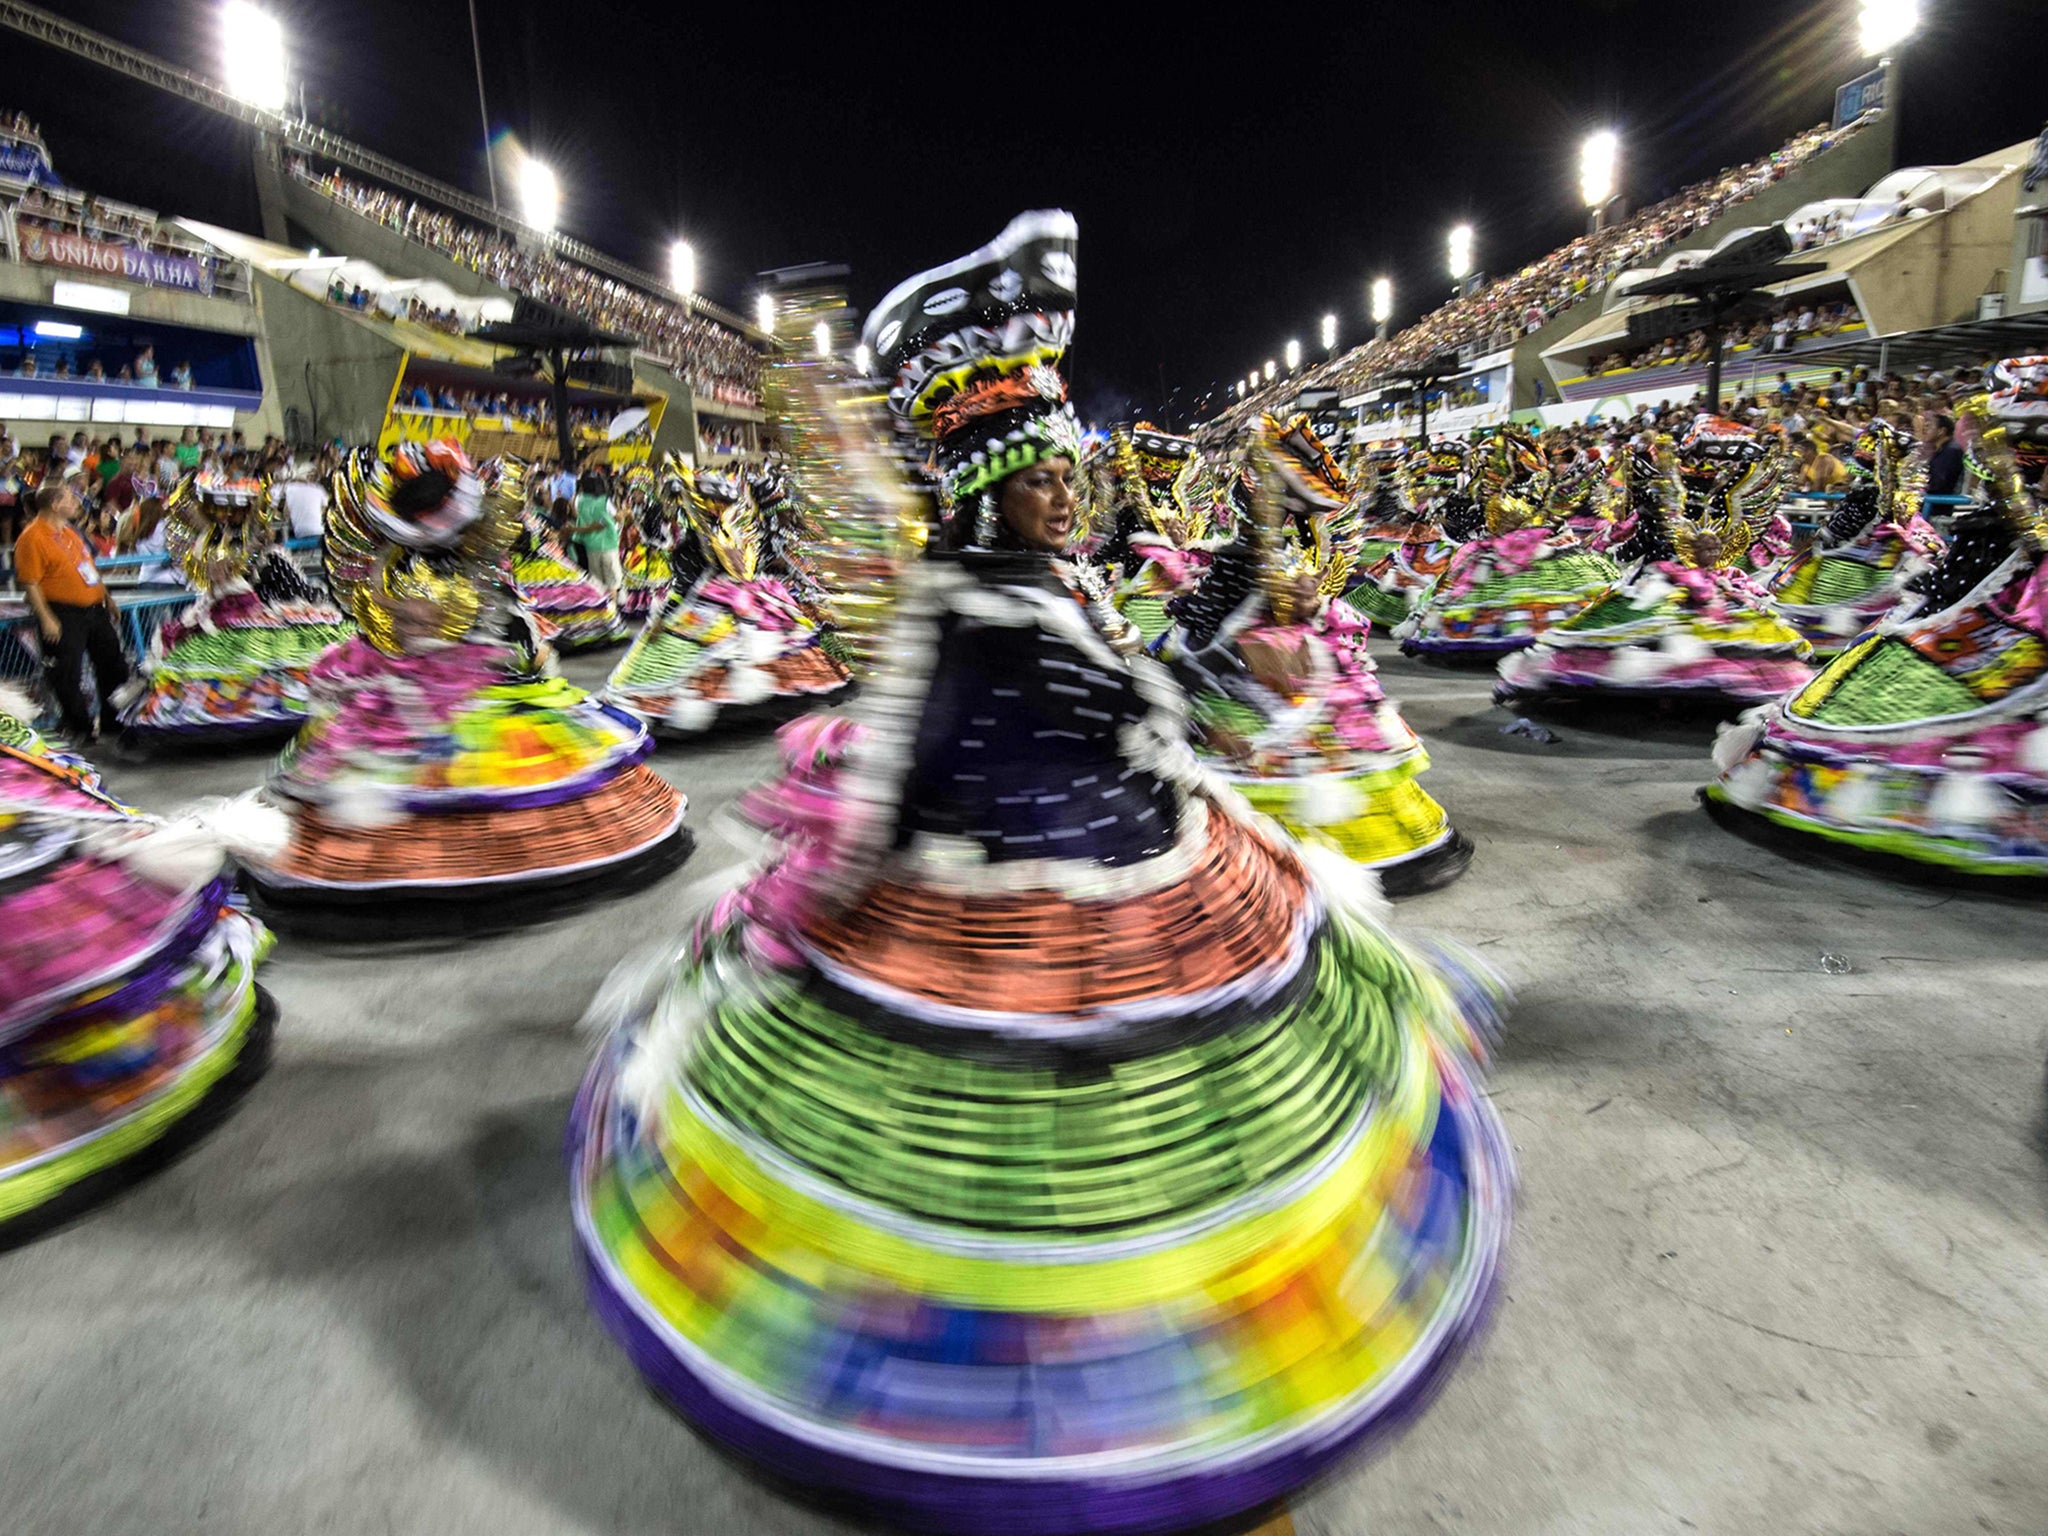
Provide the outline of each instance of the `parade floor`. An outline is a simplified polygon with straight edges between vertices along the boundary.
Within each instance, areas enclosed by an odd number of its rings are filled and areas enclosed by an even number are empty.
[[[1405,1438],[1293,1503],[1299,1533],[2038,1532],[2048,1528],[2048,1100],[2048,911],[1797,864],[1721,831],[1694,805],[1712,727],[1552,721],[1557,744],[1502,735],[1487,676],[1404,663],[1375,641],[1388,689],[1432,747],[1430,787],[1478,849],[1464,881],[1398,906],[1398,924],[1461,941],[1504,972],[1518,991],[1492,1084],[1521,1161],[1519,1212],[1491,1333]],[[803,1536],[852,1528],[789,1503],[716,1455],[648,1396],[584,1306],[571,1250],[561,1140],[569,1100],[594,1046],[576,1021],[615,960],[680,925],[697,886],[741,856],[716,827],[723,808],[773,760],[767,737],[663,748],[655,765],[689,793],[699,852],[654,890],[514,936],[451,947],[353,951],[287,940],[264,973],[282,1008],[274,1066],[225,1125],[179,1162],[72,1225],[0,1259],[0,1476],[8,1529],[26,1536],[186,1532],[691,1533]],[[150,810],[256,783],[268,764],[260,753],[108,771],[110,786]],[[580,682],[602,676],[602,657],[568,668]]]

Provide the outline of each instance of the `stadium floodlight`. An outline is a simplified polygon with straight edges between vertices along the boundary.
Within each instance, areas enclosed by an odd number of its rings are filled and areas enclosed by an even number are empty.
[[[1265,381],[1270,382],[1277,376],[1277,364],[1272,360],[1267,360],[1264,365],[1263,373]]]
[[[813,340],[817,355],[821,358],[829,358],[832,354],[832,339],[830,324],[821,318],[814,327]]]
[[[1582,145],[1580,160],[1580,180],[1583,202],[1588,209],[1598,210],[1602,208],[1615,196],[1619,143],[1617,135],[1613,131],[1603,130],[1591,134]]]
[[[771,336],[774,334],[777,310],[773,296],[763,291],[756,299],[756,317],[758,329]]]
[[[554,232],[557,227],[560,207],[559,183],[552,169],[538,159],[528,156],[521,161],[519,169],[519,185],[525,221],[529,226],[545,234]]]
[[[872,364],[872,355],[869,348],[864,343],[856,346],[854,353],[854,367],[856,375],[864,378],[870,375]]]
[[[1301,346],[1298,340],[1290,339],[1285,344],[1283,353],[1288,373],[1294,372],[1300,365],[1301,357]]]
[[[287,100],[287,60],[283,30],[278,20],[247,0],[226,0],[219,15],[223,71],[229,93],[247,104],[273,112],[282,112]]]
[[[1470,224],[1459,224],[1450,231],[1448,239],[1448,272],[1455,281],[1462,282],[1473,271],[1473,252],[1474,232]]]
[[[686,239],[677,239],[672,243],[669,253],[669,268],[671,287],[686,298],[696,294],[697,273],[696,257],[693,245]]]
[[[1336,314],[1326,314],[1321,320],[1320,335],[1321,345],[1326,352],[1334,350],[1337,340],[1338,321]]]
[[[1235,381],[1235,396],[1240,399],[1245,395],[1245,380],[1241,379]]]
[[[1389,277],[1379,277],[1372,282],[1370,292],[1370,316],[1376,325],[1384,325],[1390,320],[1392,305],[1392,286]]]
[[[1912,36],[1919,26],[1920,10],[1918,0],[1860,0],[1859,32],[1862,51],[1868,55],[1883,56]]]

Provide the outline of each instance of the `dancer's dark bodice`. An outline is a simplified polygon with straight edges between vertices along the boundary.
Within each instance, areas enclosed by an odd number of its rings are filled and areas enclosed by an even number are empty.
[[[899,811],[898,846],[923,833],[978,842],[989,860],[1080,859],[1123,865],[1166,851],[1177,835],[1179,797],[1169,784],[1125,761],[1120,735],[1149,713],[1128,664],[1079,647],[1043,623],[1007,624],[947,611],[939,620],[938,651]],[[991,551],[934,556],[987,587],[994,602],[1033,592],[1089,623],[1081,601],[1044,556]]]

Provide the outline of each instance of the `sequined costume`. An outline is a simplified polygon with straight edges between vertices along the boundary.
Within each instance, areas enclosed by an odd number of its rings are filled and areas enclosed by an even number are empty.
[[[46,743],[26,722],[26,705],[0,697],[0,1243],[15,1241],[75,1211],[200,1129],[226,1097],[261,1071],[276,1010],[253,978],[269,936],[233,898],[222,845],[197,819],[170,825],[141,815],[109,797],[89,764]]]
[[[1405,653],[1435,656],[1494,656],[1529,645],[1547,629],[1578,612],[1620,579],[1620,570],[1609,556],[1586,548],[1571,534],[1545,521],[1554,474],[1533,439],[1518,427],[1505,427],[1480,449],[1474,480],[1484,531],[1461,546],[1415,611],[1394,630]],[[1447,521],[1446,530],[1456,537],[1464,530]]]
[[[814,717],[787,728],[795,770],[753,812],[781,832],[776,861],[717,903],[677,952],[612,989],[622,1018],[585,1083],[571,1121],[572,1209],[596,1312],[653,1386],[704,1432],[783,1478],[836,1494],[889,1530],[1067,1533],[1181,1529],[1274,1500],[1401,1421],[1428,1395],[1482,1315],[1511,1203],[1507,1141],[1474,1083],[1472,1031],[1486,1000],[1380,927],[1343,860],[1303,853],[1231,794],[1206,786],[1183,742],[1177,692],[1149,659],[1113,648],[1072,561],[1025,547],[983,500],[1014,468],[978,479],[963,444],[996,442],[1010,466],[1063,452],[1059,423],[1002,414],[1022,371],[1043,401],[1070,322],[1073,226],[1067,215],[1035,214],[968,259],[898,287],[870,318],[867,337],[896,380],[896,406],[921,423],[958,401],[941,447],[961,548],[908,572],[881,672],[843,720]],[[1346,897],[1310,873],[1311,856],[1339,868]],[[927,305],[945,287],[967,296],[940,318]]]
[[[1958,441],[1964,443],[1974,509],[1954,521],[1949,553],[1925,578],[1927,608],[1881,620],[1791,698],[1762,707],[1722,733],[1715,749],[1718,777],[1704,792],[1709,810],[1739,830],[1874,861],[1892,870],[1978,879],[2011,890],[2048,876],[2048,526],[2031,490],[2048,464],[2048,356],[2007,360],[1992,371],[1997,388],[1958,409]],[[1984,553],[2001,543],[2002,560]]]
[[[628,547],[622,557],[624,584],[617,602],[621,617],[630,623],[639,623],[665,599],[675,579],[671,558],[683,489],[678,481],[672,484],[647,464],[632,465],[622,477],[621,499],[627,520]]]
[[[849,670],[824,644],[820,626],[784,580],[762,569],[773,551],[752,483],[742,476],[690,470],[678,464],[670,471],[681,479],[694,547],[706,563],[687,586],[676,586],[626,652],[608,682],[603,698],[663,731],[695,732],[738,718],[798,712],[846,688]]]
[[[1940,557],[1945,542],[1919,513],[1926,477],[1925,465],[1914,456],[1912,436],[1879,419],[1859,433],[1854,456],[1859,472],[1855,482],[1806,550],[1785,564],[1773,578],[1770,587],[1782,617],[1801,632],[1818,656],[1833,656],[1908,597],[1908,585]]]
[[[140,744],[262,738],[293,733],[306,720],[309,671],[326,650],[354,632],[341,611],[312,591],[270,535],[264,514],[265,484],[209,471],[188,473],[166,499],[165,550],[198,595],[192,605],[157,631],[140,671],[141,687],[122,707],[123,726]]]
[[[1627,480],[1613,472],[1612,464],[1595,448],[1573,447],[1551,453],[1553,515],[1561,528],[1575,536],[1584,548],[1611,554],[1634,531]]]
[[[1167,433],[1147,422],[1139,422],[1132,430],[1114,434],[1107,466],[1119,527],[1129,523],[1123,542],[1130,574],[1117,583],[1111,601],[1148,643],[1165,633],[1172,622],[1166,611],[1168,603],[1195,590],[1221,541],[1212,539],[1210,492],[1200,483],[1201,460],[1192,439]]]
[[[682,797],[645,763],[654,742],[639,721],[553,676],[513,593],[507,557],[518,532],[524,471],[514,460],[473,467],[453,442],[399,446],[389,458],[359,451],[337,476],[323,544],[327,578],[363,633],[328,653],[312,672],[314,718],[281,758],[268,790],[292,819],[290,847],[248,870],[258,908],[274,922],[324,936],[346,938],[491,929],[550,914],[580,897],[616,894],[668,871],[690,851]]]
[[[530,511],[526,513],[513,551],[512,576],[519,601],[534,616],[541,638],[561,651],[599,648],[623,641],[629,633],[616,599],[564,556],[551,529]]]
[[[1398,445],[1376,449],[1367,458],[1362,540],[1354,579],[1342,600],[1368,619],[1390,627],[1404,620],[1445,569],[1461,541],[1448,535],[1435,509],[1446,498],[1464,494],[1469,476],[1469,454],[1462,443],[1448,443],[1412,453]]]
[[[1359,527],[1359,507],[1345,478],[1302,416],[1284,423],[1263,417],[1252,459],[1258,484],[1243,532],[1220,552],[1199,589],[1172,605],[1176,624],[1158,648],[1188,689],[1197,746],[1221,778],[1298,835],[1328,840],[1350,858],[1375,869],[1390,892],[1404,893],[1441,886],[1464,871],[1472,850],[1417,779],[1429,764],[1423,745],[1383,693],[1366,648],[1368,623],[1330,596],[1348,586]]]
[[[1634,464],[1633,533],[1615,552],[1630,563],[1628,576],[1524,650],[1501,657],[1495,700],[1677,698],[1741,707],[1775,698],[1804,684],[1812,675],[1807,642],[1775,612],[1775,605],[1754,571],[1769,564],[1780,543],[1772,536],[1782,459],[1779,445],[1747,427],[1702,414],[1687,432],[1674,462],[1643,455]]]

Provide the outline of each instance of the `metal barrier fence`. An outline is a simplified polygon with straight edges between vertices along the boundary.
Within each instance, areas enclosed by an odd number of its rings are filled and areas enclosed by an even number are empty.
[[[123,640],[132,657],[146,656],[158,631],[195,601],[195,594],[184,586],[109,579],[106,587],[117,596]],[[24,595],[16,589],[0,590],[0,680],[34,681],[41,672],[40,640]],[[114,555],[94,561],[103,576],[116,576],[165,563],[163,555]],[[317,569],[319,538],[288,539],[283,546],[303,569]]]

